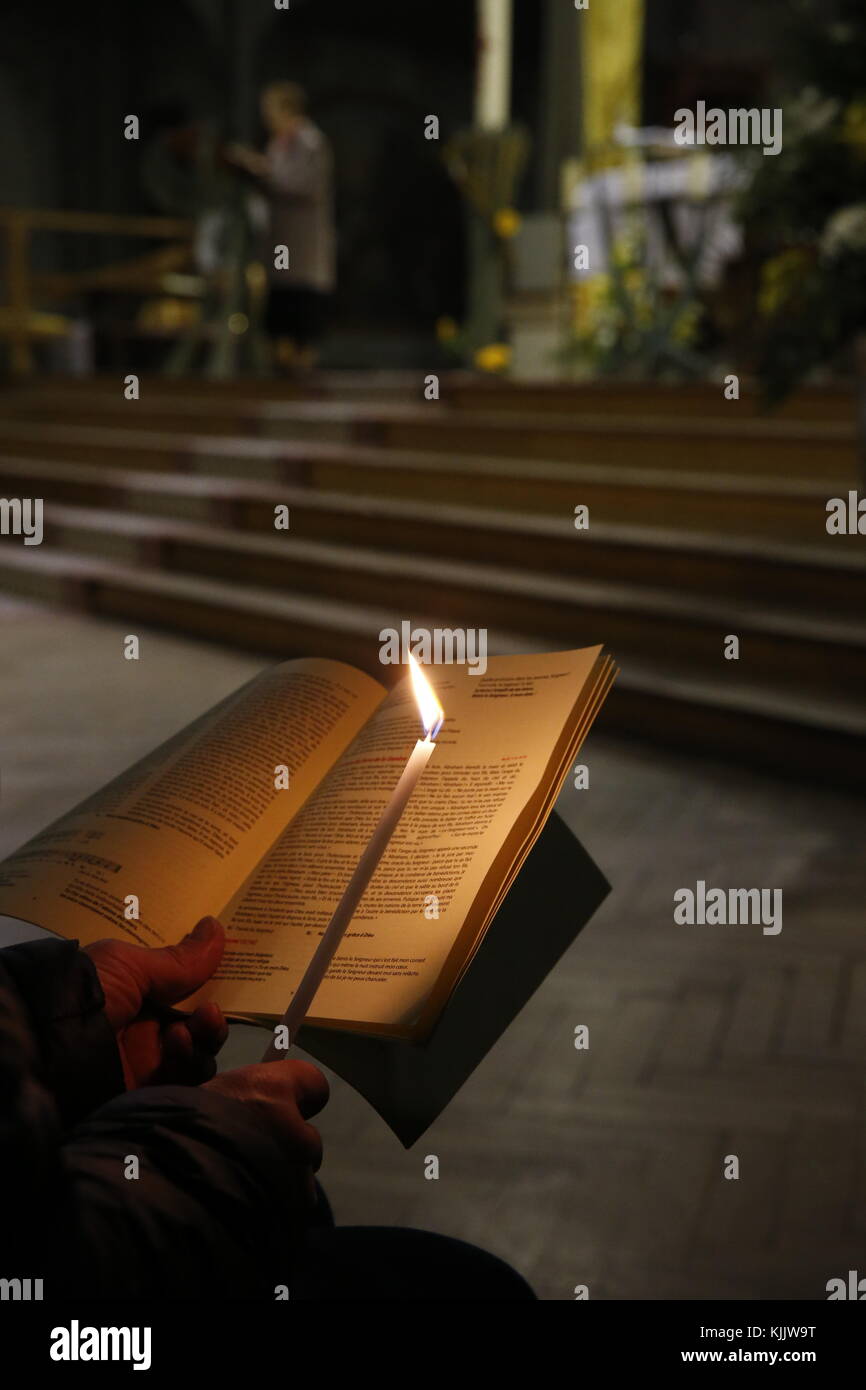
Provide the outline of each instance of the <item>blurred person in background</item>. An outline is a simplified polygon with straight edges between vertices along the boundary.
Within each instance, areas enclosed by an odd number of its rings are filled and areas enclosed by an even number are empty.
[[[237,142],[226,147],[225,158],[252,178],[268,204],[267,228],[261,239],[261,257],[269,277],[269,294],[264,326],[273,343],[276,362],[285,370],[309,370],[315,363],[335,280],[336,253],[333,202],[333,162],[329,141],[307,114],[305,92],[297,84],[285,81],[268,85],[261,94],[261,112],[268,136],[263,153]],[[288,256],[278,250],[285,246]]]

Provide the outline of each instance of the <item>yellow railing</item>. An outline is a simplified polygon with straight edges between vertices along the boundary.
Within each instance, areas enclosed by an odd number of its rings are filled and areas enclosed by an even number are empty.
[[[60,315],[39,312],[36,303],[59,299],[90,289],[154,288],[162,274],[182,268],[188,261],[193,230],[191,221],[171,218],[9,207],[0,209],[0,241],[6,302],[0,305],[0,338],[9,342],[9,364],[14,374],[25,375],[34,370],[33,343],[39,339],[63,334],[68,324]],[[37,231],[151,238],[178,244],[138,255],[133,259],[89,271],[34,275],[31,265],[31,236]]]

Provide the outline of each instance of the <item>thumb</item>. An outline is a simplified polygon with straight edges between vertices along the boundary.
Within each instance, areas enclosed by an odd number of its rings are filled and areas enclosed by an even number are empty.
[[[223,926],[213,917],[205,917],[179,943],[149,951],[147,997],[151,1003],[169,1005],[182,1000],[204,984],[213,974],[219,965],[224,949],[225,939]]]

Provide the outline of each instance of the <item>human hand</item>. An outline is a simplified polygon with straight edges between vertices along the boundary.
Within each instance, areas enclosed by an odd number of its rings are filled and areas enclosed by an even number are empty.
[[[205,1084],[206,1088],[244,1103],[270,1133],[285,1154],[288,1165],[298,1172],[302,1188],[310,1202],[315,1203],[315,1183],[313,1175],[322,1162],[322,1141],[318,1130],[306,1120],[318,1113],[328,1101],[329,1087],[326,1077],[312,1064],[297,1060],[283,1060],[274,1062],[253,1064],[221,1073]]]
[[[237,142],[230,142],[224,147],[223,154],[226,161],[243,169],[248,173],[256,177],[262,178],[266,176],[269,170],[269,164],[266,156],[250,147]]]
[[[95,966],[105,997],[105,1015],[115,1031],[127,1089],[156,1084],[197,1084],[213,1077],[216,1067],[214,1057],[228,1036],[228,1026],[217,1004],[203,1004],[182,1021],[168,1007],[188,997],[215,973],[224,949],[224,929],[214,918],[206,917],[176,945],[153,949],[114,939],[99,941],[84,948]]]

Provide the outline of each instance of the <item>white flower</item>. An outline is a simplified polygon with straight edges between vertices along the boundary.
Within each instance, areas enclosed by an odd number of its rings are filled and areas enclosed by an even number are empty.
[[[790,128],[800,136],[814,136],[828,129],[838,117],[841,111],[841,103],[837,98],[826,97],[814,87],[806,87],[791,104],[785,119],[790,121]]]
[[[866,203],[859,203],[844,207],[831,216],[824,228],[820,241],[821,254],[826,257],[833,258],[847,252],[866,252]]]

